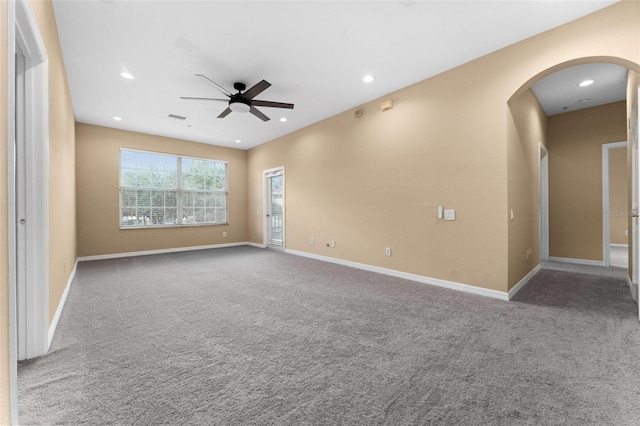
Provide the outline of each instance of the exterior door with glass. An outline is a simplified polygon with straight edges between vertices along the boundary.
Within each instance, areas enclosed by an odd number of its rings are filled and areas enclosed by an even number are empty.
[[[284,192],[284,168],[279,168],[265,171],[265,193],[266,197],[265,219],[266,227],[267,247],[284,250],[285,245],[284,232],[285,228],[284,223],[285,215]]]

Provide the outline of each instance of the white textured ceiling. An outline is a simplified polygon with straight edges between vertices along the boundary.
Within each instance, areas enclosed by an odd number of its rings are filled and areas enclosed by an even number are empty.
[[[628,72],[627,68],[615,64],[599,63],[576,66],[564,69],[548,76],[533,85],[532,90],[540,102],[545,112],[549,116],[601,105],[626,99],[627,77]],[[594,84],[584,87],[578,85],[586,80],[593,80]]]
[[[331,116],[607,6],[616,1],[189,1],[53,0],[76,119],[81,122],[243,149],[250,148]],[[259,108],[273,120],[265,123],[250,114],[232,113],[222,120],[215,117],[227,106],[223,103],[181,100],[180,96],[221,97],[215,86],[193,75],[202,73],[231,90],[234,82],[239,81],[250,87],[264,78],[273,85],[257,97],[265,100],[294,103],[295,110]],[[368,72],[376,78],[372,83],[364,84],[361,79]],[[188,117],[185,121],[168,119],[168,113]],[[125,70],[136,78],[127,81],[118,75]],[[122,117],[122,121],[113,121],[112,116]],[[287,117],[287,123],[280,122],[279,117]]]

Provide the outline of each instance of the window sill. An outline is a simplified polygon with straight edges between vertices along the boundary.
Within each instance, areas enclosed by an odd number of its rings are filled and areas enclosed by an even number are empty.
[[[230,225],[226,222],[224,223],[206,223],[184,224],[178,224],[156,225],[146,225],[124,226],[120,225],[119,230],[139,229],[148,229],[179,228],[194,227],[213,226]]]

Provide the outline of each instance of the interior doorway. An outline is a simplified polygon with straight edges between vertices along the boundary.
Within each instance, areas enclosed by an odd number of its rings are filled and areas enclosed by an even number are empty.
[[[540,246],[540,261],[549,261],[549,158],[548,151],[544,145],[540,142],[539,147],[539,204],[540,210],[539,214]]]
[[[265,206],[264,210],[265,214],[265,243],[266,247],[280,250],[284,250],[285,246],[285,182],[284,167],[274,168],[276,169],[265,170],[264,175],[265,201]]]
[[[627,182],[627,141],[602,144],[602,180],[603,224],[603,262],[606,267],[612,266],[628,269],[628,232],[627,225],[628,221]]]

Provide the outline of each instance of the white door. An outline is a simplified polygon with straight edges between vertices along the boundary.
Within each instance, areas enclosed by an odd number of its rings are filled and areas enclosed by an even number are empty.
[[[265,172],[265,197],[266,201],[265,216],[267,244],[268,248],[284,249],[284,179],[284,169],[280,168]]]
[[[16,238],[15,243],[16,281],[17,293],[16,291],[17,337],[18,360],[27,359],[27,321],[28,315],[26,302],[27,298],[27,288],[26,284],[27,274],[26,236],[27,232],[26,203],[26,132],[25,119],[26,115],[25,106],[25,58],[21,50],[17,48],[15,59],[15,132],[14,147],[15,151],[15,232]]]

